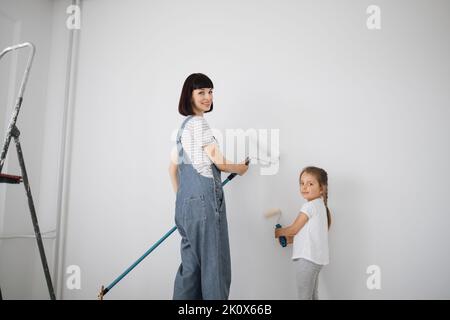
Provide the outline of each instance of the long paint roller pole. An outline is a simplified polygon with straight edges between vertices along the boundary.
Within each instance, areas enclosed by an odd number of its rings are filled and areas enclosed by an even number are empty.
[[[175,226],[171,229],[160,239],[148,250],[137,260],[118,277],[107,287],[102,286],[101,290],[98,296],[99,300],[103,300],[104,295],[105,295],[120,281],[132,270],[143,260],[153,251],[166,239],[178,228]],[[224,186],[230,181],[238,174],[232,173],[222,182],[222,186]],[[247,158],[245,163],[248,165],[251,159]]]

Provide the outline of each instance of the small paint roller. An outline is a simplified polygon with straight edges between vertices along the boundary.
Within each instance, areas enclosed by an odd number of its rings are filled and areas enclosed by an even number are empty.
[[[281,216],[282,213],[280,209],[270,209],[265,213],[265,217],[269,219],[270,218],[277,216],[278,218],[277,217],[275,228],[280,228],[282,227],[280,223],[279,223]],[[287,243],[287,240],[285,236],[280,236],[279,239],[280,244],[282,247],[286,247]]]

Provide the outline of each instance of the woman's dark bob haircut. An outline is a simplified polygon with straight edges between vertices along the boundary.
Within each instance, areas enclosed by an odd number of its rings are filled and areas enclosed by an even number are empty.
[[[195,73],[188,76],[184,83],[181,94],[178,109],[180,114],[184,116],[193,115],[194,113],[192,103],[192,94],[193,90],[197,89],[208,88],[214,88],[212,82],[209,77],[201,73]],[[205,112],[211,112],[213,109],[213,103],[211,103],[210,110]]]

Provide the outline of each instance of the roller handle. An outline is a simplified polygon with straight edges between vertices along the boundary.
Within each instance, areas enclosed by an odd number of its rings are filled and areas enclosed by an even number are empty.
[[[287,245],[287,240],[285,236],[281,236],[280,238],[279,236],[279,241],[281,246],[284,247],[288,246]],[[279,224],[276,224],[275,228],[278,228],[276,229],[283,227]]]

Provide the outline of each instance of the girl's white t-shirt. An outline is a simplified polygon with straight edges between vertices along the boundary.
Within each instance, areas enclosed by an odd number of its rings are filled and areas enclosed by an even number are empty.
[[[307,215],[309,219],[300,231],[294,236],[293,247],[293,252],[292,259],[304,258],[317,264],[324,265],[329,264],[328,230],[327,213],[323,199],[321,197],[305,203],[301,208],[301,212]]]
[[[204,149],[204,147],[212,143],[217,143],[208,124],[202,116],[194,116],[188,120],[182,133],[181,140],[183,148],[196,171],[203,176],[212,178],[213,176],[211,166],[212,162]]]

